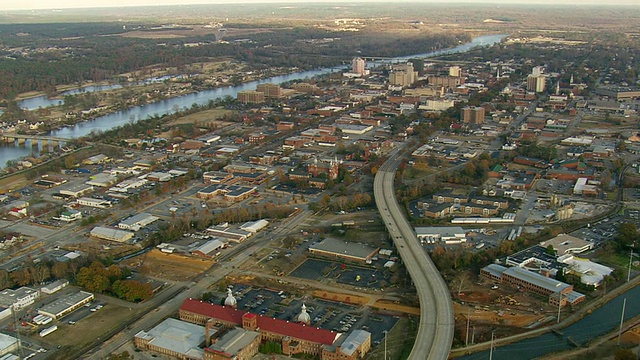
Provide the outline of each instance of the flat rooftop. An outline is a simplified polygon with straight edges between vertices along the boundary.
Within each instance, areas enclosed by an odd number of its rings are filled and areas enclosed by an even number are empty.
[[[540,243],[540,245],[546,248],[551,245],[559,256],[568,253],[580,253],[593,248],[593,243],[570,235],[564,234],[559,235],[546,241]]]
[[[319,243],[309,247],[310,251],[315,250],[340,255],[345,255],[365,259],[375,253],[378,249],[367,244],[346,242],[335,238],[327,238]]]
[[[172,318],[168,318],[147,332],[142,330],[134,336],[149,341],[150,344],[161,348],[170,350],[186,356],[189,358],[195,358],[202,359],[204,355],[203,349],[199,349],[199,345],[203,343],[205,339],[205,327],[193,324]]]
[[[79,291],[79,292],[57,299],[39,309],[39,311],[54,315],[63,312],[63,311],[80,303],[88,301],[94,298],[93,294],[83,291]]]

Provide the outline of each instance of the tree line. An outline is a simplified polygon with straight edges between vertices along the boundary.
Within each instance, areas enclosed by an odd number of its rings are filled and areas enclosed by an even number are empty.
[[[4,289],[25,286],[40,286],[49,281],[63,279],[68,279],[76,285],[88,291],[111,295],[132,302],[142,301],[151,298],[153,294],[150,284],[128,279],[131,274],[130,269],[113,264],[107,265],[111,261],[92,260],[88,258],[81,258],[63,262],[44,262],[27,266],[11,271],[0,269],[0,289]]]

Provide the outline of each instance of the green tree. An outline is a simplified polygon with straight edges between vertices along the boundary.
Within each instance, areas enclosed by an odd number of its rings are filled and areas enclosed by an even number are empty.
[[[621,223],[618,229],[618,232],[615,238],[616,243],[622,248],[626,248],[631,246],[640,245],[640,244],[635,244],[636,241],[640,239],[640,234],[637,225],[630,222]]]

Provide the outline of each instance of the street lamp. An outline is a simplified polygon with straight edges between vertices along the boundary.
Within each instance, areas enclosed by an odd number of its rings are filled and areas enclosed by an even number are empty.
[[[384,353],[383,360],[387,360],[387,336],[388,332],[389,331],[385,330],[383,331],[385,336],[384,339]]]

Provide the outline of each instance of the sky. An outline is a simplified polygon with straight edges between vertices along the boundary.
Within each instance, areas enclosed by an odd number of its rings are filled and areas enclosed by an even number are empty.
[[[186,5],[190,4],[253,3],[298,3],[321,2],[345,4],[344,0],[0,0],[0,11],[13,10],[50,9],[105,7],[144,6],[155,5]],[[558,5],[562,4],[571,5],[583,5],[587,4],[596,5],[639,5],[640,1],[636,0],[610,0],[606,1],[598,0],[351,0],[350,3],[357,2],[384,2],[388,3],[399,2],[425,2],[448,3],[464,3],[529,4],[533,3],[550,4]]]

